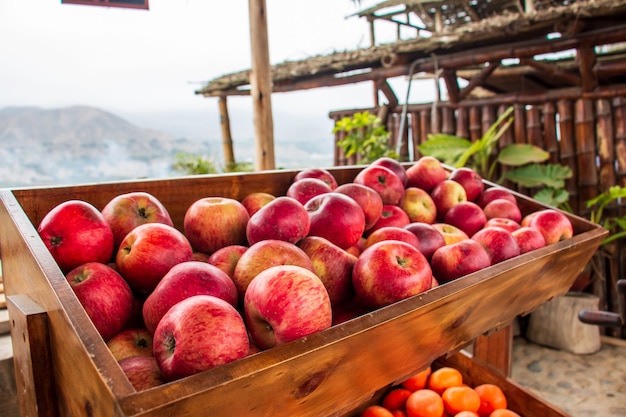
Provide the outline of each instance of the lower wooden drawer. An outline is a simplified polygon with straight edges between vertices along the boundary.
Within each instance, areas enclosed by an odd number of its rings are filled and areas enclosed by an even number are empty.
[[[468,385],[473,386],[488,383],[498,385],[507,398],[508,409],[516,412],[522,417],[571,417],[571,415],[552,405],[512,380],[475,359],[464,350],[447,357],[437,359],[432,366],[432,370],[445,366],[456,368],[462,373],[464,382]],[[344,417],[358,417],[364,409],[373,404],[380,404],[382,397],[394,386],[390,386],[375,394],[370,401],[363,404]]]

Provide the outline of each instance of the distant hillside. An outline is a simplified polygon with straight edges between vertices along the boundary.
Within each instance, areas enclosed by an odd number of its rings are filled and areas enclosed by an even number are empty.
[[[0,166],[0,186],[13,186],[80,183],[147,177],[159,177],[166,176],[177,152],[188,152],[198,154],[211,154],[209,143],[194,142],[156,130],[142,129],[115,115],[97,108],[82,106],[75,106],[61,109],[44,109],[33,107],[11,107],[0,110],[0,157],[3,162]]]

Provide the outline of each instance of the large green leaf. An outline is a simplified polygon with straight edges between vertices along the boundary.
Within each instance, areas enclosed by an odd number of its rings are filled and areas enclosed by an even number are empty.
[[[434,135],[429,135],[427,141],[418,146],[418,150],[422,155],[435,157],[446,164],[454,165],[460,156],[471,147],[472,144],[469,140],[450,135],[440,134],[436,134]]]
[[[549,153],[536,146],[528,144],[513,144],[507,146],[500,151],[497,158],[499,163],[510,166],[522,166],[530,163],[545,162],[550,157]]]
[[[505,179],[512,181],[522,186],[531,188],[544,185],[550,187],[558,189],[564,187],[564,180],[572,176],[571,170],[566,166],[551,164],[542,165],[533,163],[508,171],[504,174]]]

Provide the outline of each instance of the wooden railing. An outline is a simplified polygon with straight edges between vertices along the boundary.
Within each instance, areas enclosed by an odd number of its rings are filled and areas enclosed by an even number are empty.
[[[540,94],[518,94],[466,101],[454,104],[443,102],[436,104],[407,105],[405,131],[400,135],[402,108],[390,109],[385,122],[391,134],[390,143],[395,149],[401,137],[400,156],[403,161],[416,160],[420,156],[417,146],[427,140],[429,133],[444,133],[475,140],[481,137],[496,120],[498,116],[510,106],[514,107],[514,123],[499,143],[500,147],[513,143],[528,143],[537,145],[550,153],[550,162],[569,166],[573,174],[565,184],[570,196],[570,205],[575,214],[588,218],[587,201],[614,185],[626,186],[626,85],[617,85],[583,94],[579,88],[558,90]],[[606,268],[613,282],[623,276],[624,245],[620,242],[612,249],[614,256]],[[345,158],[341,149],[335,146],[334,165],[348,165],[358,163],[357,157]],[[329,114],[334,121],[366,109],[378,115],[379,108],[340,110]],[[612,310],[616,309],[610,281],[607,285],[604,307]],[[620,214],[624,209],[623,205],[618,203],[609,208],[609,213]],[[527,195],[529,190],[520,189],[513,184],[505,185]],[[335,143],[345,135],[340,132],[335,135]]]

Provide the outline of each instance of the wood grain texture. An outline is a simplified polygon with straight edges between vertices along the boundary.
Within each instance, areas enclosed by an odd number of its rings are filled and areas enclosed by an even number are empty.
[[[88,201],[100,209],[117,194],[139,190],[152,193],[165,204],[179,229],[187,207],[197,199],[209,196],[222,196],[240,199],[254,190],[283,195],[297,171],[198,176],[171,180],[154,180],[21,190],[0,190],[0,224],[3,228],[0,243],[7,295],[27,295],[46,311],[50,326],[49,345],[58,400],[56,406],[61,416],[141,416],[148,417],[213,415],[334,416],[345,414],[370,398],[381,389],[412,374],[446,353],[460,349],[481,335],[508,324],[518,315],[527,314],[549,299],[565,293],[606,234],[604,230],[582,219],[570,216],[576,233],[574,238],[512,259],[302,339],[193,376],[142,392],[135,392],[77,300],[65,278],[38,236],[35,227],[48,210],[63,201],[76,198]],[[345,167],[331,170],[340,184],[350,181],[362,167]],[[517,195],[522,211],[528,212],[541,206],[521,195]],[[17,368],[30,367],[28,356],[16,360]]]

